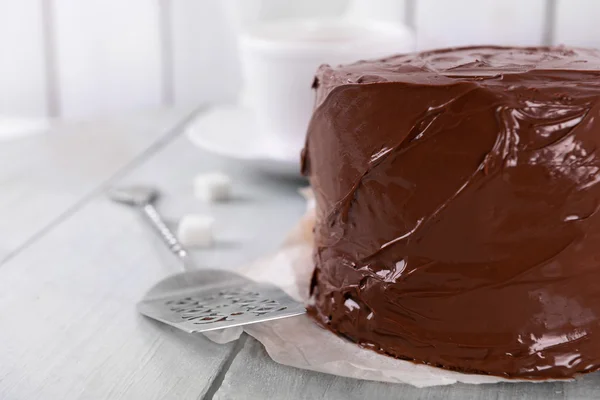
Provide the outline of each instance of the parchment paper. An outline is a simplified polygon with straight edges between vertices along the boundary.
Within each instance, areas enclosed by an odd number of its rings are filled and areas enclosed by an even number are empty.
[[[337,336],[331,332],[319,327],[307,315],[249,325],[242,328],[231,328],[220,331],[205,333],[212,341],[223,343],[235,340],[245,331],[263,344],[270,357],[276,362],[294,367],[342,376],[368,380],[409,384],[419,387],[454,384],[458,382],[474,384],[505,382],[523,382],[519,380],[512,380],[482,375],[466,374],[392,358],[361,347]],[[279,286],[295,299],[306,302],[308,298],[308,289],[313,267],[312,260],[312,228],[314,220],[314,203],[310,190],[303,191],[308,203],[307,212],[290,234],[287,240],[280,250],[243,268],[239,272],[254,280],[270,282]]]

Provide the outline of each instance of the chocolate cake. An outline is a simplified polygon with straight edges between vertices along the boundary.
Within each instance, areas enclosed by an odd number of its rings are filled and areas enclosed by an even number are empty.
[[[404,55],[338,67],[322,66],[315,77],[316,104],[303,153],[303,173],[309,177],[316,197],[317,215],[310,313],[317,321],[338,334],[365,347],[396,357],[459,371],[530,379],[563,378],[600,369],[600,152],[600,53],[594,50],[557,47],[547,48],[467,47]]]

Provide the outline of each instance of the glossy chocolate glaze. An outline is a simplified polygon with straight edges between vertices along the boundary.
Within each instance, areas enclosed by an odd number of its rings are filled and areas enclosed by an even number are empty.
[[[311,314],[322,324],[360,345],[400,358],[462,371],[535,379],[568,377],[600,368],[600,165],[600,53],[593,50],[562,48],[525,48],[469,47],[407,55],[337,67],[322,66],[316,75],[317,105],[310,125],[303,157],[303,170],[310,178],[317,204]]]

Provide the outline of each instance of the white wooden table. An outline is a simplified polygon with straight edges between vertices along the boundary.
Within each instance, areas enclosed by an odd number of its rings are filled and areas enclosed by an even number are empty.
[[[600,397],[600,375],[592,375],[573,383],[511,384],[477,386],[461,385],[425,389],[342,378],[278,365],[269,359],[260,343],[245,335],[235,343],[219,346],[199,335],[187,335],[137,315],[134,304],[156,280],[178,271],[177,263],[130,210],[108,202],[104,191],[113,184],[152,183],[165,191],[159,208],[173,220],[188,212],[210,212],[217,220],[217,243],[214,249],[193,253],[199,267],[233,268],[277,248],[283,237],[303,212],[304,202],[296,191],[300,183],[273,179],[193,148],[180,131],[193,110],[167,110],[104,121],[56,125],[48,133],[0,144],[0,400],[43,399],[343,399],[382,398],[465,399],[472,398],[591,399]],[[234,199],[229,203],[206,206],[193,199],[190,184],[195,173],[223,169],[235,179]]]

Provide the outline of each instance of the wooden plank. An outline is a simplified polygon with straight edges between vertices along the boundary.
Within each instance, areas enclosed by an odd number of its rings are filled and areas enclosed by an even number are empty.
[[[40,0],[0,0],[0,116],[5,115],[16,117],[45,117],[47,113],[44,50],[43,43],[43,25],[42,6]]]
[[[53,0],[53,10],[56,39],[56,57],[58,76],[60,111],[62,117],[71,118],[78,118],[154,108],[161,104],[161,70],[162,60],[161,55],[158,2],[143,0],[90,0],[83,2],[79,0]]]
[[[84,196],[88,194],[130,162],[148,149],[188,115],[192,110],[182,108],[149,113],[142,113],[133,116],[77,123],[58,123],[47,133],[2,143],[0,147],[0,191],[0,261],[22,246],[38,232],[49,225],[72,207]]]
[[[491,0],[457,0],[449,1],[427,0],[418,0],[416,4],[416,17],[417,45],[419,49],[430,49],[440,47],[486,44],[519,45],[540,45],[544,39],[546,0],[505,0],[501,1]]]
[[[182,334],[141,317],[135,311],[135,303],[152,284],[172,273],[179,271],[179,266],[131,209],[111,203],[100,193],[0,268],[0,327],[0,398],[30,398],[157,399],[161,398],[196,399],[206,395],[224,365],[236,344],[217,345],[199,336]],[[210,213],[216,220],[216,245],[213,249],[191,252],[200,267],[235,267],[278,247],[287,232],[304,211],[304,200],[295,192],[299,183],[285,182],[263,176],[234,163],[197,150],[182,135],[119,180],[115,184],[150,183],[162,188],[163,197],[159,207],[172,220],[188,212]],[[192,196],[191,179],[197,173],[216,169],[225,171],[234,178],[233,198],[230,202],[210,205],[198,202]],[[72,173],[73,165],[62,164],[59,156],[53,160],[53,174]],[[115,149],[116,136],[107,137]],[[84,158],[77,164],[84,168]]]
[[[234,99],[241,85],[241,78],[238,63],[236,39],[232,20],[227,19],[223,2],[203,2],[195,0],[167,0],[169,11],[170,44],[172,51],[173,94],[175,105],[191,105],[203,103],[209,101],[221,101]]]
[[[279,0],[264,0],[257,3],[259,21],[289,18],[335,18],[341,15],[351,2],[347,0],[329,0],[325,2],[321,0],[308,0],[289,2],[283,2]],[[245,0],[237,0],[238,7],[243,3],[250,3]],[[374,3],[382,3],[380,0]],[[375,7],[380,6],[380,4],[376,4]]]
[[[135,312],[135,304],[152,284],[179,269],[156,255],[155,243],[149,240],[143,227],[132,212],[100,198],[82,209],[15,258],[0,268],[0,344],[0,399],[66,399],[79,398],[102,399],[159,399],[163,398],[196,399],[204,394],[234,345],[217,345],[199,335],[187,335],[141,317]]]
[[[556,6],[554,36],[554,43],[576,46],[593,47],[600,47],[600,27],[597,16],[600,14],[600,2],[593,0],[557,0]]]
[[[456,400],[473,399],[543,399],[547,400],[560,399],[589,399],[596,398],[600,385],[600,374],[586,376],[576,382],[564,383],[560,382],[542,383],[510,383],[479,385],[460,384],[419,389],[408,385],[381,383],[339,377],[280,365],[271,360],[261,344],[255,340],[250,338],[236,357],[224,378],[223,383],[215,395],[215,399],[331,399],[424,399]]]
[[[370,0],[354,0],[349,3],[344,15],[345,17],[358,20],[370,19],[398,23],[406,23],[408,18],[407,11],[407,0],[380,0],[376,1]]]

